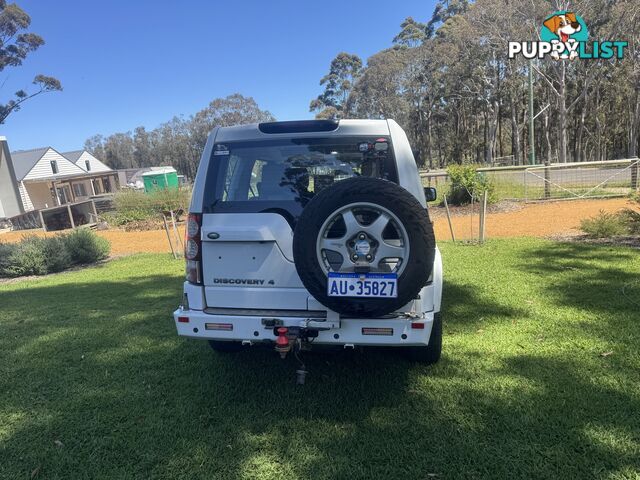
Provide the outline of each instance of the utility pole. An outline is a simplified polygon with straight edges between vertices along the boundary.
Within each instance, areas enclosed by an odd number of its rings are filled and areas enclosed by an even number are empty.
[[[530,147],[529,160],[529,164],[531,165],[535,164],[535,150],[534,127],[534,114],[533,110],[534,106],[533,97],[533,77],[532,64],[533,60],[531,60],[528,71],[529,102],[529,143]]]

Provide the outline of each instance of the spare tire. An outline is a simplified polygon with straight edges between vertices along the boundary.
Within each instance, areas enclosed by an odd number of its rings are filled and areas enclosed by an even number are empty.
[[[395,183],[380,179],[365,177],[357,177],[340,181],[318,193],[306,206],[296,224],[293,241],[293,254],[297,272],[308,291],[321,303],[330,309],[343,315],[355,317],[377,317],[394,312],[416,297],[431,275],[435,254],[435,241],[433,227],[426,210],[413,195]],[[397,273],[397,298],[336,297],[327,295],[328,272],[361,273]]]

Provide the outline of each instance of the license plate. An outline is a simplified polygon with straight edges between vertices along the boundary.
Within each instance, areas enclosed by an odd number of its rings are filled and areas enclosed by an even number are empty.
[[[328,285],[327,290],[329,296],[340,297],[397,298],[397,274],[393,273],[384,274],[378,273],[367,273],[363,274],[353,273],[345,273],[329,272],[328,277]]]

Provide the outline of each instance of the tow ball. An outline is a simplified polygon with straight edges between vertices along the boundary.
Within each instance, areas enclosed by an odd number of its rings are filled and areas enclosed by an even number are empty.
[[[275,349],[283,360],[292,349],[296,358],[300,364],[298,369],[296,371],[296,382],[299,386],[305,384],[305,379],[307,372],[305,365],[301,358],[300,354],[302,349],[303,332],[294,328],[292,332],[286,327],[279,327],[276,331],[278,335],[276,342]],[[313,336],[317,336],[317,332],[314,331],[315,335],[311,334]],[[305,331],[308,335],[310,333]],[[289,335],[291,332],[291,338]]]
[[[287,335],[289,329],[285,327],[279,327],[277,330],[278,336],[276,342],[275,350],[279,353],[283,360],[291,349],[291,344]]]

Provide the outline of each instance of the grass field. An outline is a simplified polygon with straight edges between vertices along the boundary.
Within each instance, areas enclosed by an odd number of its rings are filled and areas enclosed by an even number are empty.
[[[286,479],[577,478],[636,478],[640,477],[640,258],[636,250],[521,239],[492,241],[482,247],[442,244],[446,278],[444,357],[433,367],[413,365],[395,352],[367,351],[309,355],[307,386],[294,385],[295,360],[282,360],[271,351],[255,350],[232,356],[213,353],[205,343],[177,338],[170,313],[180,301],[182,264],[160,254],[122,258],[94,268],[0,285],[0,479],[170,478],[197,479]]]

